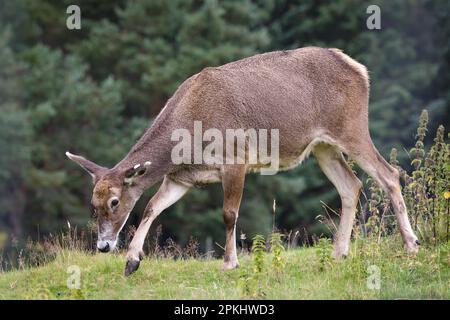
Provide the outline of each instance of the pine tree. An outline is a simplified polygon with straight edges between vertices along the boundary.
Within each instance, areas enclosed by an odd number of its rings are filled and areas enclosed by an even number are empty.
[[[19,84],[19,79],[21,75],[25,70],[24,65],[18,60],[10,46],[12,39],[12,34],[9,28],[5,28],[0,33],[0,124],[0,228],[0,233],[4,226],[10,229],[13,236],[18,237],[22,235],[23,229],[23,219],[25,207],[25,180],[29,168],[30,158],[30,132],[27,122],[28,119],[27,114],[23,108],[23,102],[22,91]]]

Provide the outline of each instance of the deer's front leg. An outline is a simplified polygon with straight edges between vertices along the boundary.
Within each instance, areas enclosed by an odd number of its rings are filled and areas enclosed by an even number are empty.
[[[224,193],[223,212],[223,216],[226,227],[226,239],[224,259],[224,263],[222,267],[223,271],[233,269],[239,266],[236,249],[236,223],[243,191],[245,176],[245,165],[230,165],[223,168],[222,181]]]
[[[162,184],[157,192],[148,203],[144,212],[143,218],[130,244],[126,257],[127,260],[125,270],[125,275],[127,276],[137,270],[143,257],[143,245],[147,234],[152,223],[159,214],[164,210],[177,201],[187,192],[189,188],[172,180],[166,176]]]

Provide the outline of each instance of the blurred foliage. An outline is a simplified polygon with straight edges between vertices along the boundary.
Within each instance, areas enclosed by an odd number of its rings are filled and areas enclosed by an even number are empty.
[[[410,149],[411,161],[411,170],[406,170],[401,167],[397,159],[398,151],[393,147],[390,156],[390,163],[398,168],[403,185],[402,192],[412,226],[420,241],[421,245],[439,247],[439,245],[449,243],[450,237],[450,144],[448,140],[450,135],[442,124],[436,131],[433,141],[429,146],[425,146],[424,141],[426,136],[432,134],[428,132],[429,116],[427,110],[423,110],[419,118],[419,124],[417,129],[415,146]],[[355,226],[355,234],[361,234],[367,238],[373,239],[380,243],[384,237],[398,231],[395,213],[391,210],[389,198],[370,177],[367,182],[369,186],[368,199],[359,213],[365,216],[360,223]]]
[[[0,0],[0,231],[11,239],[59,231],[69,222],[82,226],[89,221],[88,206],[91,190],[90,177],[65,159],[64,152],[68,150],[85,155],[102,165],[111,166],[122,158],[180,84],[188,77],[205,67],[219,65],[260,52],[314,45],[340,48],[367,66],[371,75],[370,128],[376,145],[385,156],[393,146],[399,150],[398,159],[403,166],[409,166],[407,150],[413,141],[416,118],[424,106],[429,110],[429,130],[435,132],[439,124],[449,124],[450,94],[450,6],[447,0],[368,1],[260,0],[229,1],[209,0],[100,0],[96,1],[82,0]],[[335,208],[339,208],[339,197],[313,160],[309,158],[300,168],[273,176],[248,175],[237,230],[250,236],[269,233],[272,228],[271,203],[277,198],[276,225],[281,230],[300,230],[303,237],[328,231],[314,219],[323,211],[321,201]],[[156,224],[163,223],[163,234],[185,244],[192,234],[203,244],[207,237],[222,245],[224,240],[221,209],[222,193],[220,185],[213,185],[201,190],[195,190],[160,217]],[[82,30],[68,30],[65,25],[66,9],[69,4],[80,5],[82,17]],[[366,27],[366,8],[371,3],[381,7],[381,30],[370,31]],[[152,188],[138,204],[130,222],[136,224]]]

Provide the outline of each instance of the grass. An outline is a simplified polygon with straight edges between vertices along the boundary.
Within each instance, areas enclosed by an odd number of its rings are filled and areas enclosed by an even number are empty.
[[[387,239],[380,244],[359,240],[353,243],[350,256],[342,262],[336,262],[330,259],[325,262],[323,252],[332,249],[327,244],[314,247],[283,251],[284,267],[281,272],[275,272],[272,263],[273,259],[270,254],[264,256],[264,270],[259,276],[257,296],[243,290],[242,280],[247,273],[252,273],[253,255],[240,256],[241,268],[223,273],[219,271],[222,261],[218,259],[201,260],[193,259],[176,260],[170,259],[144,259],[139,270],[129,278],[123,277],[124,255],[98,254],[94,255],[76,250],[60,250],[53,261],[39,267],[0,273],[0,299],[242,299],[255,298],[278,299],[450,299],[450,259],[448,247],[441,246],[437,249],[424,249],[416,256],[410,256],[405,253],[397,240]],[[77,265],[81,272],[81,289],[68,289],[67,280],[71,275],[68,271],[68,266]],[[367,285],[371,265],[375,265],[380,270],[380,290],[369,289]]]
[[[373,180],[369,180],[369,196],[360,210],[361,218],[354,230],[350,256],[344,261],[336,262],[330,258],[332,247],[328,239],[319,239],[314,247],[286,251],[280,234],[272,233],[269,245],[271,253],[266,253],[267,245],[262,236],[253,237],[252,254],[240,257],[241,268],[224,273],[219,271],[222,261],[215,259],[201,260],[188,257],[198,257],[198,243],[192,242],[184,249],[172,242],[164,248],[156,246],[151,253],[152,258],[144,258],[138,271],[129,278],[123,277],[124,255],[89,254],[86,250],[88,243],[82,238],[78,238],[76,229],[48,241],[27,246],[27,255],[18,254],[19,270],[8,272],[0,271],[0,299],[262,299],[450,299],[450,145],[444,137],[450,135],[442,125],[438,128],[433,144],[426,153],[424,145],[427,130],[428,114],[425,109],[420,117],[415,146],[410,151],[411,164],[414,169],[410,174],[398,166],[397,151],[392,149],[390,163],[399,168],[404,184],[402,192],[415,230],[424,246],[418,255],[406,255],[397,232],[393,235],[396,225],[393,214],[389,209],[389,201]],[[81,280],[79,289],[69,289],[67,284],[73,277],[71,265],[80,269]],[[335,233],[335,224],[328,214],[324,221]],[[159,243],[158,232],[154,242]],[[182,257],[175,261],[169,257]],[[48,258],[56,256],[50,262]]]

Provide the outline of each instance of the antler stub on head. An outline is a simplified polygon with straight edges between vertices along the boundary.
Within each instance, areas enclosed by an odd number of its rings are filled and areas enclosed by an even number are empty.
[[[132,184],[134,179],[137,177],[144,175],[147,169],[151,164],[151,162],[150,161],[146,161],[142,167],[141,164],[137,164],[132,167],[125,172],[125,176],[124,183],[127,184]]]

